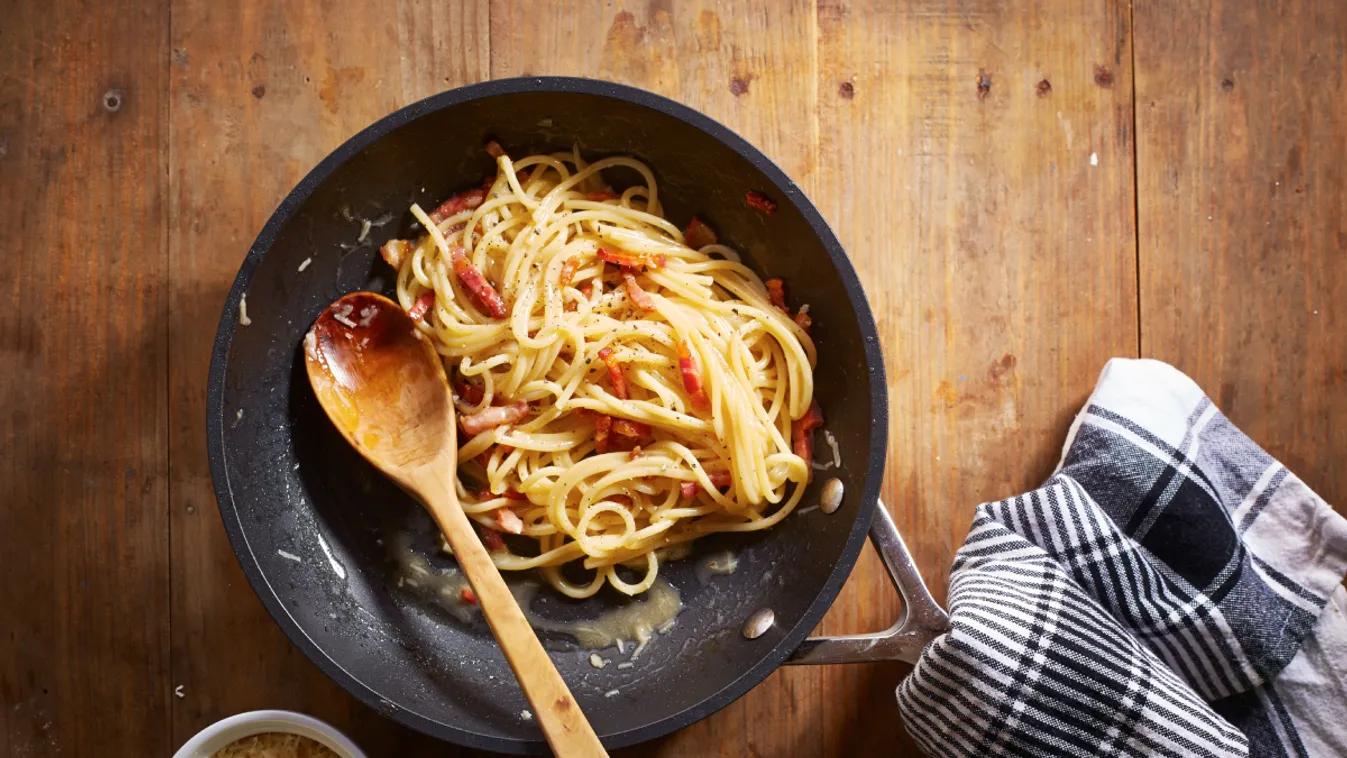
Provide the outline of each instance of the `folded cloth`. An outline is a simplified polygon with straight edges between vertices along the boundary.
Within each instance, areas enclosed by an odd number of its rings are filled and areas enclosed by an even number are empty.
[[[1296,477],[1232,425],[1190,379],[1165,363],[1115,359],[1106,366],[1089,402],[1072,424],[1058,470],[1040,490],[980,507],[953,567],[949,592],[952,629],[929,645],[897,694],[907,728],[921,747],[933,756],[1347,756],[1347,543],[1347,522]]]

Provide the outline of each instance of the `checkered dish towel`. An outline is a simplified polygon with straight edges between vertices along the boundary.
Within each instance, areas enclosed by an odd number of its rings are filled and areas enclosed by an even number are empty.
[[[930,645],[897,693],[909,733],[932,756],[1347,756],[1347,593],[1341,583],[1347,568],[1347,521],[1226,419],[1191,379],[1164,363],[1119,359],[1108,363],[1089,402],[1072,425],[1058,470],[1042,489],[981,507],[953,568],[950,586],[952,629]]]

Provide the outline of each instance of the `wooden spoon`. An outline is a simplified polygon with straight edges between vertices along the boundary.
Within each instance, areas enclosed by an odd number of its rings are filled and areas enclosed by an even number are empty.
[[[375,293],[355,292],[338,300],[321,313],[304,342],[308,376],[320,403],[337,428],[363,456],[410,493],[419,498],[441,528],[533,710],[551,748],[559,757],[608,755],[508,589],[457,500],[455,485],[457,456],[455,410],[440,356],[406,313],[395,302]]]

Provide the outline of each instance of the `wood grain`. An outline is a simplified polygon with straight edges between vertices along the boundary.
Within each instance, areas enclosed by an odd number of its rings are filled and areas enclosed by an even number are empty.
[[[976,503],[1031,488],[1053,467],[1066,426],[1107,357],[1141,353],[1170,361],[1197,378],[1233,420],[1332,502],[1346,503],[1347,343],[1338,295],[1347,285],[1347,51],[1347,6],[1330,1],[1158,3],[974,0],[796,0],[770,4],[675,0],[555,3],[396,0],[390,3],[170,0],[89,8],[62,1],[7,4],[0,12],[0,224],[7,254],[1,270],[0,371],[0,542],[9,569],[0,582],[0,742],[16,755],[166,754],[208,722],[252,707],[294,707],[338,724],[374,755],[469,755],[410,733],[347,697],[285,640],[246,584],[216,516],[205,451],[205,380],[209,348],[226,290],[254,234],[298,178],[346,137],[396,107],[462,83],[520,74],[574,74],[617,80],[663,93],[722,120],[778,161],[818,204],[857,264],[879,322],[889,371],[891,458],[883,495],[939,598]],[[905,666],[784,669],[725,711],[628,756],[913,755],[891,695]],[[822,628],[827,633],[874,631],[891,623],[899,603],[868,550]]]
[[[1235,423],[1341,511],[1347,514],[1347,423],[1347,337],[1343,296],[1347,289],[1347,99],[1347,4],[1329,1],[1296,0],[1280,3],[1216,2],[1178,5],[1147,0],[1136,3],[1137,49],[1139,240],[1143,354],[1173,363],[1195,379]]]
[[[486,77],[488,47],[485,9],[470,3],[409,2],[345,4],[339,13],[320,2],[254,2],[241,9],[205,0],[175,0],[172,15],[170,199],[171,309],[169,373],[173,582],[173,676],[187,696],[172,703],[175,746],[218,718],[255,708],[288,708],[313,714],[338,726],[375,755],[456,755],[456,750],[420,736],[374,713],[342,692],[286,640],[249,587],[228,544],[215,506],[205,447],[205,388],[209,353],[225,295],[252,240],[280,200],[309,169],[345,139],[389,111],[433,93]]]
[[[819,6],[819,204],[858,268],[877,318],[887,361],[890,404],[890,459],[883,495],[937,599],[945,599],[949,566],[969,527],[974,506],[1036,487],[1056,463],[1070,418],[1081,406],[1107,358],[1137,354],[1133,211],[1129,17],[1126,3],[1000,2],[828,2]],[[817,704],[824,714],[826,755],[917,755],[894,711],[893,692],[907,666],[828,667]],[[899,604],[877,560],[867,554],[823,625],[828,632],[878,631],[897,617]]]
[[[0,458],[0,564],[0,755],[100,755],[111,747],[141,755],[166,755],[169,745],[168,626],[166,343],[165,69],[168,5],[153,1],[124,12],[61,1],[6,4],[0,11],[0,236],[5,242],[0,275]]]

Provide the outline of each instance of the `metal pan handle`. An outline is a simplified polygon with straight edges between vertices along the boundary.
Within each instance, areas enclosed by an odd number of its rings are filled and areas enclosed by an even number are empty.
[[[880,633],[845,636],[812,637],[805,640],[785,663],[797,665],[851,663],[897,660],[915,664],[925,646],[949,628],[949,617],[930,594],[897,528],[883,503],[878,501],[871,526],[869,536],[903,602],[902,615],[890,629]]]

